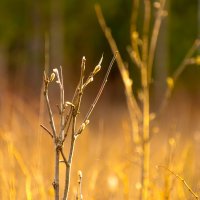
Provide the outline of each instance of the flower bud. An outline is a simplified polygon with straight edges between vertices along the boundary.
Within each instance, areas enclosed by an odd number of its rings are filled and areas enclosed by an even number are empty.
[[[55,77],[55,73],[52,73],[50,77],[50,82],[52,82],[53,81]]]

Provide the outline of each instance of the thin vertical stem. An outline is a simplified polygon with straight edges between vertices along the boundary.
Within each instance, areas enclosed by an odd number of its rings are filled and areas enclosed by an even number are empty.
[[[55,193],[55,200],[59,200],[59,151],[56,146],[55,151],[55,179],[53,184]]]
[[[66,170],[65,183],[64,189],[63,200],[66,200],[68,197],[69,188],[70,184],[70,178],[71,168],[73,155],[75,144],[76,137],[75,134],[76,119],[77,118],[73,116],[72,126],[72,130],[71,141],[70,150],[68,160],[68,162],[66,166]]]
[[[150,152],[149,133],[149,92],[148,79],[147,68],[143,66],[141,70],[143,83],[143,96],[144,94],[143,103],[143,128],[142,143],[142,147],[143,151],[142,154],[142,162],[141,181],[142,185],[141,196],[142,200],[144,200],[148,199],[148,194],[149,176],[149,160]]]
[[[161,25],[162,22],[164,9],[166,0],[161,0],[161,4],[159,9],[158,12],[157,10],[158,14],[155,20],[154,24],[151,38],[150,42],[150,46],[148,62],[148,77],[150,83],[152,76],[152,69],[155,56],[155,52],[158,39],[158,37]]]
[[[144,19],[143,32],[142,61],[143,63],[141,69],[141,76],[143,92],[143,122],[142,147],[142,151],[143,149],[142,156],[142,165],[141,178],[142,188],[140,198],[143,200],[147,200],[148,198],[149,175],[149,160],[150,153],[149,132],[149,91],[148,70],[148,61],[149,33],[150,23],[151,9],[151,5],[149,0],[144,0]]]
[[[61,80],[60,83],[60,112],[61,110],[60,116],[61,120],[60,118],[60,130],[61,128],[60,133],[60,137],[62,141],[64,138],[64,126],[65,122],[64,109],[64,92],[63,77],[62,68],[60,65],[60,73],[61,77],[60,75]]]

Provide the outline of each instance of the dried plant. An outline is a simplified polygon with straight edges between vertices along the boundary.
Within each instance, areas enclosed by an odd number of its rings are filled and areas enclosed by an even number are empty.
[[[194,191],[188,184],[185,180],[186,179],[184,179],[179,175],[177,174],[173,171],[167,167],[165,166],[157,166],[158,168],[162,168],[167,171],[172,175],[174,176],[183,183],[183,184],[194,197],[194,198],[198,200],[199,198],[199,197],[196,193],[195,191],[194,193]]]
[[[151,135],[150,130],[151,120],[158,116],[161,110],[162,111],[171,95],[175,83],[188,64],[199,64],[199,57],[194,58],[192,57],[200,44],[199,38],[195,40],[192,46],[181,63],[173,74],[166,79],[166,83],[167,87],[163,101],[157,114],[150,113],[150,86],[152,83],[152,71],[155,58],[155,53],[158,41],[158,36],[163,18],[167,16],[166,5],[166,0],[160,0],[154,3],[149,0],[133,0],[133,7],[131,19],[131,29],[130,33],[131,39],[131,45],[128,49],[131,58],[135,65],[139,68],[141,77],[141,84],[142,90],[140,96],[134,96],[132,89],[133,89],[133,81],[130,77],[129,71],[127,66],[120,55],[116,59],[121,76],[124,84],[127,104],[131,121],[133,140],[140,154],[141,166],[141,183],[142,187],[140,195],[140,199],[145,200],[149,199],[149,194],[150,179],[149,175],[150,147],[150,143]],[[95,6],[97,18],[104,34],[111,48],[112,52],[118,51],[117,45],[112,35],[111,31],[106,24],[103,14],[99,5]],[[141,37],[137,28],[138,12],[140,3],[143,3],[144,7],[143,18],[143,27]],[[152,30],[151,28],[150,23],[153,14],[157,14],[153,22]],[[153,6],[156,13],[152,12]],[[137,99],[141,100],[140,104]]]
[[[54,177],[53,186],[55,193],[55,200],[60,200],[60,182],[59,178],[60,170],[60,163],[64,163],[66,167],[65,172],[65,182],[63,195],[62,199],[64,200],[68,198],[68,195],[70,183],[70,175],[72,164],[73,154],[76,140],[78,137],[89,123],[89,118],[101,95],[105,86],[112,67],[114,62],[116,58],[117,53],[115,52],[114,56],[108,68],[105,76],[96,97],[93,102],[78,129],[77,126],[77,118],[80,112],[80,108],[83,95],[86,88],[93,80],[96,74],[100,71],[103,58],[102,56],[98,64],[90,74],[85,81],[85,65],[86,61],[85,57],[82,58],[80,78],[79,82],[74,93],[73,97],[71,101],[65,101],[62,67],[60,67],[60,70],[56,69],[55,68],[49,77],[44,71],[44,94],[47,106],[50,121],[51,131],[43,125],[40,126],[51,136],[52,140],[53,139],[55,151],[55,166],[54,168],[55,172]],[[58,131],[55,125],[54,117],[50,103],[49,96],[49,85],[53,82],[55,78],[58,85],[60,92],[60,105],[57,106],[59,111],[60,119],[60,123]],[[69,150],[68,156],[64,150],[64,144],[66,140],[71,137],[71,140]]]
[[[77,180],[78,184],[76,196],[76,200],[83,200],[82,189],[82,173],[79,169],[78,174],[78,182]]]

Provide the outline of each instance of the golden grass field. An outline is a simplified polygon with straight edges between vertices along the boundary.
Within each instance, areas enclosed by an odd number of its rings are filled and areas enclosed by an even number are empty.
[[[140,161],[139,156],[141,152],[132,142],[128,114],[125,103],[110,104],[101,100],[94,113],[90,124],[79,138],[76,144],[72,169],[69,199],[75,199],[77,188],[78,170],[81,170],[83,174],[82,190],[83,198],[89,200],[104,200],[114,199],[118,200],[139,199],[139,192],[141,188],[140,179]],[[5,92],[1,101],[0,130],[0,199],[22,200],[41,199],[54,199],[54,191],[52,186],[54,165],[53,146],[51,139],[39,126],[41,122],[49,121],[46,114],[46,106],[38,100],[25,99],[16,95]],[[200,174],[199,170],[200,164],[198,157],[199,152],[200,132],[198,129],[198,111],[192,110],[191,103],[187,99],[187,95],[175,95],[165,117],[153,125],[152,130],[153,134],[151,142],[150,171],[150,181],[149,191],[151,200],[165,200],[169,199],[176,200],[186,200],[195,198],[181,180],[181,176],[193,190],[199,194],[200,184]],[[174,175],[162,167],[167,167],[180,176],[179,178]],[[172,104],[178,101],[179,103],[181,98],[185,100],[177,105]],[[65,169],[61,167],[60,179],[63,180],[62,171]],[[191,127],[191,116],[194,119]],[[67,152],[67,143],[65,146]]]

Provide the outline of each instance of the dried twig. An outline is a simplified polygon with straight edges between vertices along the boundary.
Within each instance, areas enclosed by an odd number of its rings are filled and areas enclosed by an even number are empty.
[[[152,69],[153,63],[155,56],[155,52],[158,39],[158,36],[159,34],[162,21],[162,20],[164,16],[165,11],[164,10],[166,2],[166,0],[161,0],[159,3],[157,2],[159,5],[158,11],[157,12],[157,16],[156,16],[154,24],[151,38],[150,42],[150,46],[148,62],[148,71],[149,69],[148,76],[149,82],[151,82],[152,73]]]
[[[45,125],[40,124],[41,127],[53,138],[53,134],[48,130],[49,129],[44,126]]]
[[[76,200],[83,200],[82,189],[82,173],[79,169],[78,174],[78,182],[77,180],[78,184],[77,192],[76,196]]]
[[[183,184],[194,197],[198,200],[199,198],[199,197],[188,184],[182,177],[171,170],[165,166],[157,166],[158,168],[162,168],[168,171],[169,172],[182,182]]]
[[[133,135],[135,139],[133,140],[137,142],[138,142],[139,136],[139,124],[142,120],[142,113],[136,100],[133,94],[132,89],[132,85],[133,83],[129,76],[129,72],[123,61],[121,56],[120,53],[119,54],[116,59],[121,76],[124,83],[125,89],[126,100],[127,102],[129,113],[131,119],[132,125],[132,129],[134,133]],[[107,26],[105,20],[103,16],[103,14],[99,5],[95,5],[95,9],[98,20],[104,34],[110,45],[113,54],[117,51],[119,52],[115,41],[112,36],[111,31]],[[134,113],[133,111],[134,109]]]
[[[82,132],[86,126],[89,122],[89,118],[101,95],[107,81],[108,76],[110,72],[114,62],[116,58],[116,54],[112,60],[109,66],[106,74],[97,96],[94,101],[92,105],[87,113],[84,121],[81,125],[76,132],[76,125],[77,117],[80,112],[80,108],[84,89],[85,89],[89,82],[88,80],[93,81],[93,77],[100,71],[103,58],[102,56],[98,64],[94,69],[84,84],[85,66],[86,61],[85,57],[82,58],[81,71],[80,79],[77,87],[75,91],[71,102],[65,101],[64,94],[63,76],[62,71],[62,66],[58,72],[58,69],[53,69],[53,72],[49,78],[44,72],[44,94],[46,101],[52,132],[47,128],[43,125],[40,126],[53,138],[55,150],[55,172],[53,185],[55,193],[55,200],[59,200],[60,189],[59,184],[59,172],[60,168],[59,167],[59,163],[65,163],[66,169],[65,174],[65,183],[63,195],[63,200],[66,200],[68,197],[69,188],[70,184],[70,175],[72,164],[73,155],[75,144],[76,139]],[[58,111],[60,116],[60,128],[59,133],[56,132],[56,129],[52,111],[51,108],[48,95],[48,90],[49,84],[53,81],[56,76],[56,82],[59,86],[60,92],[60,103]],[[63,147],[64,143],[67,138],[69,130],[71,126],[71,139],[70,150],[68,156],[66,156]],[[67,106],[71,107],[66,115],[66,110]],[[61,154],[63,160],[59,160]]]
[[[164,96],[163,100],[160,107],[160,111],[161,113],[166,106],[169,99],[174,88],[174,86],[176,82],[182,73],[188,65],[189,63],[190,65],[190,59],[198,48],[199,48],[200,44],[200,40],[198,39],[196,39],[191,47],[186,54],[180,65],[179,65],[175,71],[172,76],[167,78],[167,89]]]

